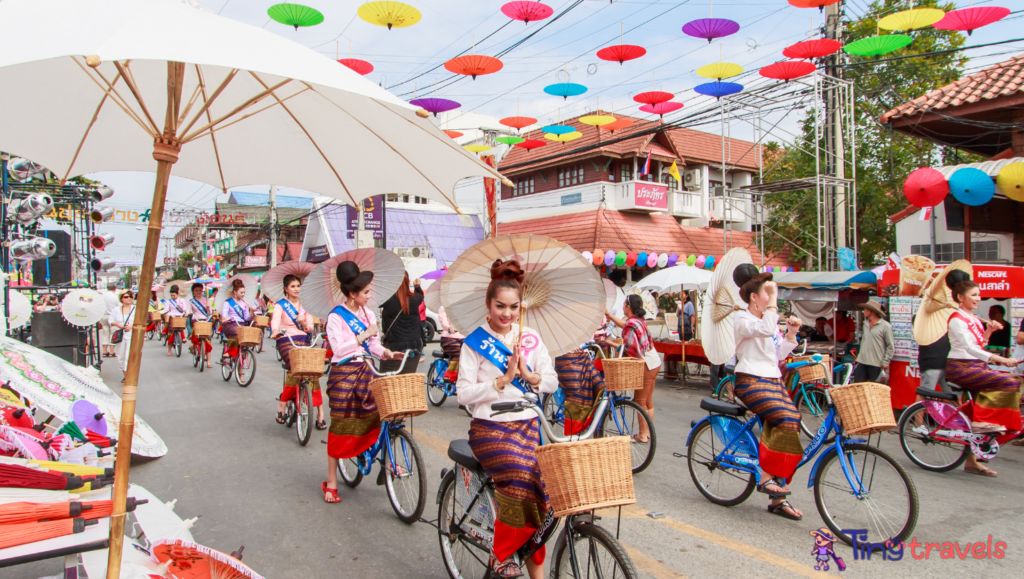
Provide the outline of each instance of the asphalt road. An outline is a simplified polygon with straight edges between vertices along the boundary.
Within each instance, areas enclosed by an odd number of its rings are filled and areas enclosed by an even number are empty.
[[[382,487],[374,486],[375,473],[355,489],[341,488],[342,504],[324,504],[319,486],[326,477],[325,433],[316,431],[307,447],[298,446],[293,430],[277,425],[273,419],[283,373],[272,349],[258,356],[257,378],[248,389],[221,380],[217,367],[200,375],[186,358],[167,358],[156,341],[145,344],[137,412],[162,436],[170,450],[166,457],[132,461],[131,478],[165,501],[177,499],[176,511],[183,517],[201,516],[192,531],[197,541],[228,553],[245,544],[245,562],[268,579],[355,577],[447,578],[441,560],[436,529],[426,524],[405,525],[396,519]],[[814,569],[811,532],[823,526],[806,483],[806,469],[796,473],[791,501],[805,512],[803,521],[793,522],[765,513],[766,498],[757,493],[737,508],[718,507],[704,499],[693,486],[684,460],[671,455],[683,451],[691,420],[704,416],[698,406],[707,384],[691,380],[700,390],[676,390],[677,383],[659,380],[655,396],[658,451],[652,467],[634,478],[638,504],[623,510],[621,538],[640,573],[653,578],[826,577]],[[913,466],[899,448],[895,435],[886,435],[882,445],[910,472],[919,492],[922,512],[914,535],[919,543],[958,543],[963,557],[941,558],[940,548],[933,548],[926,560],[920,547],[915,558],[907,548],[901,561],[858,560],[845,544],[836,547],[849,568],[839,575],[852,578],[943,577],[1019,577],[1024,558],[1024,448],[1007,446],[989,466],[1001,473],[997,479],[987,479],[957,471],[938,475]],[[435,499],[441,469],[451,465],[445,456],[448,440],[466,437],[469,419],[452,400],[414,421],[411,425],[427,464],[428,498],[425,519],[437,518]],[[61,563],[55,560],[0,571],[3,579],[32,579],[60,573]],[[1004,559],[975,559],[964,550],[968,543],[987,542],[1006,542]],[[121,374],[114,363],[106,363],[102,375],[118,391]],[[654,510],[665,514],[656,520],[646,515]],[[603,523],[614,528],[614,512]]]

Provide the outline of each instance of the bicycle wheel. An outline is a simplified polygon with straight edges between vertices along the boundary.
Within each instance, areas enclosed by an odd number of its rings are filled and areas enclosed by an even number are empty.
[[[823,424],[828,414],[827,396],[823,389],[819,387],[804,386],[802,391],[798,393],[796,403],[798,409],[801,415],[800,428],[803,434],[812,440]]]
[[[202,345],[200,342],[200,346],[197,348],[193,346],[194,349],[192,353],[193,363],[193,367],[199,367],[201,360],[201,355]]]
[[[174,336],[173,349],[175,353],[176,357],[181,357],[182,347],[182,342],[180,333],[175,332]]]
[[[239,352],[239,356],[235,366],[235,373],[236,381],[240,387],[248,387],[254,379],[256,368],[256,360],[251,348],[247,347],[242,347]]]
[[[224,381],[229,381],[231,377],[234,372],[234,367],[235,359],[229,356],[225,356],[222,350],[221,363],[221,371],[222,377]]]
[[[851,478],[859,481],[860,491],[852,488],[843,469],[837,452],[833,447],[823,457],[814,485],[815,502],[820,515],[837,538],[852,546],[852,537],[843,531],[864,530],[868,537],[858,536],[858,542],[884,543],[890,540],[908,540],[916,525],[919,508],[916,487],[906,471],[887,453],[867,444],[851,443],[843,446],[851,471]]]
[[[447,395],[443,386],[437,383],[438,366],[443,362],[439,360],[430,365],[426,378],[426,383],[427,397],[431,404],[436,407],[440,407],[445,402]]]
[[[584,523],[578,525],[567,534],[572,536],[574,550],[568,549],[568,540],[559,542],[552,578],[588,578],[599,577],[603,579],[621,578],[626,579],[636,579],[638,575],[631,560],[622,545],[604,528],[592,523]],[[575,567],[572,560],[573,550],[576,556]]]
[[[357,487],[363,479],[363,473],[359,470],[357,457],[351,458],[339,459],[338,468],[340,478],[348,487],[353,488]]]
[[[391,428],[389,435],[389,453],[384,455],[384,466],[386,473],[385,484],[389,500],[399,519],[405,523],[410,524],[418,521],[425,507],[427,486],[423,460],[418,446],[409,432],[404,428]]]
[[[311,400],[310,386],[308,380],[302,380],[297,390],[297,408],[296,433],[300,445],[305,446],[308,442],[310,438],[314,421],[313,416],[313,406]]]
[[[558,404],[554,394],[543,394],[542,406],[544,415],[546,420],[553,425],[560,425],[564,424],[564,407]]]
[[[946,472],[957,468],[965,462],[971,451],[970,444],[934,440],[931,434],[941,425],[930,415],[923,403],[919,402],[908,407],[903,411],[898,426],[901,447],[910,460],[919,467],[934,472]],[[957,412],[956,406],[943,402],[950,407],[947,415],[952,415]]]
[[[260,335],[260,339],[256,348],[256,353],[262,353],[263,351],[264,335],[262,331],[261,331]]]
[[[724,450],[724,444],[715,435],[710,422],[703,422],[697,425],[697,430],[692,435],[687,450],[687,461],[692,480],[703,496],[713,503],[724,506],[735,506],[745,501],[753,493],[756,483],[754,474],[735,468],[721,465],[715,460],[717,455]]]
[[[199,369],[200,373],[204,372],[207,364],[208,358],[208,354],[206,351],[206,340],[200,340],[198,347],[200,360],[199,361]]]
[[[605,412],[601,425],[596,437],[615,436],[631,436],[630,446],[632,471],[634,474],[644,471],[653,461],[657,445],[657,437],[655,428],[646,411],[638,404],[630,400],[618,401]],[[646,425],[649,436],[648,442],[640,442],[633,438],[639,434],[641,424]]]
[[[442,487],[439,492],[438,523],[439,540],[443,561],[450,579],[483,579],[489,576],[488,565],[490,550],[485,544],[462,530],[457,526],[466,514],[464,507],[455,499],[455,477],[449,476],[442,481]]]
[[[721,401],[735,404],[734,388],[735,382],[735,377],[731,375],[722,379],[717,386],[712,396],[714,398]]]
[[[146,339],[152,341],[156,334],[155,328],[154,330],[147,330],[146,335]]]

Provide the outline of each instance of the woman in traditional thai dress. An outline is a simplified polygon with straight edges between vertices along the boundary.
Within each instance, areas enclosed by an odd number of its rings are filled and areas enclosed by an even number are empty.
[[[174,337],[170,328],[171,324],[169,318],[184,318],[188,316],[190,310],[184,299],[179,296],[179,285],[172,285],[170,292],[170,299],[166,301],[166,313],[168,320],[163,333],[168,334],[167,347],[167,356],[172,356],[172,350],[174,343]],[[184,333],[183,330],[173,330],[173,332],[179,332]]]
[[[457,395],[460,405],[474,408],[468,442],[486,474],[495,482],[495,496],[498,507],[490,565],[497,577],[515,577],[523,573],[512,555],[534,537],[535,532],[552,516],[534,452],[540,442],[538,418],[532,411],[521,411],[493,416],[492,403],[521,401],[525,392],[554,393],[558,385],[558,378],[548,351],[535,330],[525,326],[520,333],[518,322],[521,306],[523,272],[518,262],[496,260],[491,268],[491,281],[486,292],[487,322],[465,338],[461,351]],[[542,579],[545,550],[542,546],[525,564],[531,579]]]
[[[299,380],[292,375],[289,354],[295,346],[310,346],[309,332],[313,332],[313,318],[300,306],[299,295],[302,281],[296,275],[286,275],[283,280],[283,287],[285,298],[279,301],[273,311],[271,322],[271,338],[276,338],[276,344],[287,373],[284,380],[283,391],[280,397],[276,420],[280,424],[284,424],[286,403],[295,397]],[[319,430],[326,430],[319,378],[312,382],[312,403],[319,413],[315,427]]]
[[[224,335],[228,339],[225,350],[225,356],[234,358],[238,357],[238,349],[237,331],[239,326],[244,325],[251,321],[254,314],[252,306],[245,301],[245,287],[243,281],[236,278],[229,289],[231,296],[223,302],[220,308],[220,315]]]
[[[193,333],[190,337],[191,345],[190,351],[194,352],[199,345],[203,343],[206,350],[207,358],[207,367],[212,369],[212,362],[209,357],[212,350],[212,346],[209,339],[202,340],[194,335],[194,324],[197,322],[210,322],[212,318],[213,309],[208,299],[203,296],[203,284],[196,283],[191,286],[192,298],[185,304],[192,319]]]

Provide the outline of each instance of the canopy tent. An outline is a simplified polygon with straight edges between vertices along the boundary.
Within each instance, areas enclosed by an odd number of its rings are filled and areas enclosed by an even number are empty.
[[[797,289],[828,290],[873,290],[877,283],[877,276],[871,271],[845,271],[843,272],[794,272],[774,274],[773,278],[780,288]]]

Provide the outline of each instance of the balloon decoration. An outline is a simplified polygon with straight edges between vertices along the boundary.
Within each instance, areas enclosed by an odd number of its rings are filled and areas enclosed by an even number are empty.
[[[661,118],[664,114],[671,113],[684,107],[683,103],[672,101],[664,102],[653,105],[643,105],[639,107],[640,111],[654,114],[658,114]]]
[[[507,117],[499,120],[499,123],[505,126],[519,130],[526,127],[537,123],[537,119],[529,117],[519,116],[515,116],[513,117]]]
[[[465,76],[469,76],[474,80],[481,75],[493,74],[499,71],[503,68],[503,64],[500,59],[483,55],[472,54],[455,57],[445,62],[444,68],[450,72]]]
[[[951,175],[948,183],[950,191],[956,199],[965,205],[978,206],[985,204],[993,198],[995,191],[995,184],[990,176],[985,172],[975,168],[965,167],[958,170]]]
[[[1009,9],[1003,7],[986,6],[982,7],[971,7],[947,12],[941,20],[932,25],[935,29],[966,31],[970,37],[974,30],[993,23],[1000,20],[1011,13]]]
[[[616,253],[612,250],[608,250],[605,255],[605,259],[604,262],[606,266],[612,266],[615,262],[616,257]]]
[[[569,133],[576,132],[576,128],[571,126],[565,125],[557,125],[550,125],[542,127],[541,130],[542,132],[557,135],[567,134]]]
[[[716,261],[714,256],[707,256],[706,260],[705,261],[704,267],[709,270],[713,269],[714,265]]]
[[[805,76],[814,72],[816,68],[814,64],[803,60],[780,61],[761,68],[759,72],[761,76],[768,78],[787,81]]]
[[[626,261],[627,255],[625,251],[619,251],[616,255],[615,253],[614,264],[620,267],[624,265]]]
[[[878,27],[884,30],[894,30],[905,31],[928,27],[942,20],[945,15],[943,10],[931,8],[920,8],[900,12],[886,16],[877,22]]]
[[[311,7],[290,3],[282,3],[271,6],[267,11],[269,17],[279,23],[292,26],[297,31],[300,26],[305,27],[314,26],[320,24],[324,21],[324,17],[322,13]]]
[[[626,253],[625,265],[632,267],[637,264],[638,256],[637,252],[630,252]]]
[[[578,96],[585,93],[588,89],[584,85],[565,82],[567,83],[558,83],[546,86],[543,90],[547,94],[554,96],[562,96],[565,100],[570,96]]]
[[[678,263],[679,257],[677,254],[674,253],[669,255],[667,262],[667,266],[670,267],[674,266]]]
[[[669,258],[669,254],[663,253],[658,255],[657,266],[662,268],[667,267],[668,262]]]
[[[1009,198],[1018,201],[1024,201],[1024,163],[1016,162],[1007,165],[1001,169],[996,178],[996,183],[1002,193]]]
[[[849,54],[860,56],[878,56],[890,53],[900,49],[910,44],[913,39],[909,35],[891,34],[890,35],[867,37],[848,44],[842,49]]]
[[[385,26],[390,30],[395,27],[400,28],[411,26],[419,22],[422,17],[421,13],[413,6],[390,0],[382,0],[365,3],[357,8],[357,15],[363,20],[374,25]]]
[[[654,105],[669,101],[675,96],[674,94],[662,91],[650,91],[646,92],[640,93],[633,97],[633,100],[641,104]]]
[[[539,21],[550,17],[554,13],[552,8],[538,1],[521,1],[506,2],[501,8],[501,12],[510,18],[529,24],[530,21]]]
[[[517,147],[523,148],[529,151],[533,149],[542,147],[548,144],[543,141],[532,139],[528,139],[523,142],[513,145]]]
[[[698,257],[692,254],[687,257],[687,258],[685,263],[689,266],[693,266],[696,262],[697,258]]]
[[[842,48],[842,43],[836,40],[830,39],[815,39],[797,43],[786,48],[782,53],[786,58],[795,59],[808,59],[824,57],[833,54]]]
[[[727,96],[741,92],[743,90],[743,86],[737,83],[723,82],[714,82],[699,85],[694,88],[695,92],[707,96],[714,96],[717,100],[724,96]]]
[[[942,173],[932,168],[919,168],[909,174],[904,184],[904,193],[910,203],[919,208],[932,207],[943,201],[949,192],[949,186]]]
[[[699,268],[703,268],[707,258],[703,255],[699,255],[696,259],[694,265],[695,267]]]
[[[436,117],[438,113],[448,112],[459,108],[461,104],[455,101],[447,99],[434,97],[411,100],[410,105],[418,106],[431,113]]]
[[[736,22],[728,19],[712,18],[706,18],[692,21],[683,26],[682,32],[690,36],[698,38],[707,39],[709,44],[714,39],[731,35],[739,31],[740,25]]]
[[[357,73],[364,76],[372,72],[374,69],[373,65],[367,61],[353,58],[338,59],[337,61]]]

